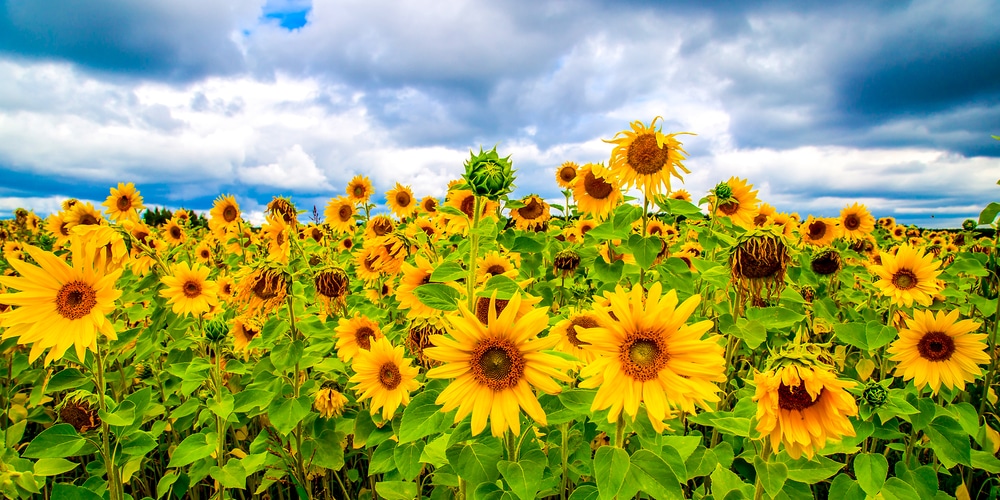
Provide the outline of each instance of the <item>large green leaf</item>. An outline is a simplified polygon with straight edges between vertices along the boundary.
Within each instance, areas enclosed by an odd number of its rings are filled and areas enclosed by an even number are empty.
[[[949,469],[957,464],[972,466],[971,453],[971,444],[968,435],[956,420],[948,416],[942,415],[934,419],[925,430],[930,440],[929,444],[940,461]]]
[[[87,445],[85,439],[79,435],[72,425],[65,423],[53,426],[43,431],[33,439],[22,455],[28,458],[63,458],[75,456]]]
[[[628,472],[629,477],[639,484],[642,492],[646,493],[660,500],[666,499],[683,498],[683,493],[680,486],[680,481],[673,470],[664,459],[648,450],[638,450],[630,458],[630,464]],[[676,454],[676,450],[670,449]],[[679,455],[675,458],[679,459]]]
[[[467,277],[468,273],[458,262],[445,262],[433,270],[430,280],[439,283],[458,280]]]
[[[541,488],[546,462],[546,458],[542,451],[535,449],[522,456],[518,462],[502,461],[498,462],[498,469],[515,495],[522,500],[533,500]]]
[[[594,468],[597,485],[602,500],[607,500],[615,497],[621,489],[629,470],[630,462],[627,452],[620,448],[609,446],[602,446],[597,451],[594,458]]]
[[[53,476],[67,472],[76,468],[80,464],[61,458],[42,458],[35,463],[33,469],[34,475],[40,477]]]
[[[210,472],[211,477],[219,481],[225,488],[240,489],[245,489],[247,473],[240,460],[234,459],[230,459],[222,468],[215,466],[211,467]]]
[[[833,476],[846,465],[823,456],[819,455],[810,460],[803,457],[796,459],[792,459],[786,454],[781,455],[787,468],[789,477],[796,481],[808,484],[814,484],[825,480]]]
[[[457,305],[461,295],[459,291],[449,285],[438,283],[429,283],[420,285],[414,289],[414,293],[420,302],[431,308],[444,311],[453,311],[458,309]]]
[[[411,500],[418,497],[418,488],[416,483],[409,481],[383,481],[375,483],[375,489],[378,496],[383,499],[390,500]]]
[[[765,461],[757,455],[754,459],[754,468],[760,481],[763,486],[765,491],[773,498],[781,491],[788,477],[788,470],[786,465],[781,462],[775,462]]]
[[[866,494],[873,496],[877,494],[885,483],[888,470],[888,463],[886,458],[882,454],[862,453],[854,456],[853,468],[858,482]]]
[[[496,481],[499,476],[497,466],[502,454],[502,446],[499,440],[495,438],[489,437],[475,441],[458,443],[446,449],[446,455],[450,464],[460,476],[466,480],[468,484],[477,484]]]
[[[168,468],[182,467],[208,457],[216,450],[217,444],[215,440],[215,433],[209,433],[207,434],[199,433],[190,435],[181,442],[174,450],[168,464]]]
[[[272,402],[268,410],[268,415],[273,427],[283,435],[287,435],[299,423],[307,416],[311,409],[312,403],[311,399],[307,395],[296,398],[279,399]]]
[[[412,480],[417,477],[423,467],[420,460],[425,444],[423,440],[410,443],[402,443],[397,445],[394,449],[393,455],[396,468],[399,472],[401,477],[407,481]]]

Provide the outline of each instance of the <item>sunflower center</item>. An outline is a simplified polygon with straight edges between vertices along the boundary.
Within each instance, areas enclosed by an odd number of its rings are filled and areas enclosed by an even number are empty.
[[[370,350],[371,344],[371,339],[374,338],[374,330],[367,326],[360,326],[355,332],[355,339],[359,347],[366,350]]]
[[[189,298],[193,298],[197,297],[201,294],[202,288],[201,284],[195,281],[188,281],[183,284],[182,290],[185,296]]]
[[[255,296],[262,300],[268,300],[276,297],[279,293],[281,282],[281,275],[271,272],[266,272],[256,277],[252,290]]]
[[[651,175],[661,171],[668,159],[668,152],[667,148],[658,146],[656,137],[654,133],[647,133],[637,136],[628,148],[627,159],[628,163],[637,174],[646,175]]]
[[[129,197],[125,195],[121,195],[117,200],[116,205],[119,211],[125,211],[131,209],[131,201]]]
[[[728,201],[719,205],[718,210],[720,212],[727,216],[730,216],[734,214],[738,211],[740,206],[738,201]]]
[[[811,263],[811,267],[816,274],[825,275],[829,275],[839,270],[841,265],[839,254],[833,251],[828,251],[813,259]]]
[[[200,251],[200,255],[202,259],[209,259],[210,255],[211,255],[209,250],[205,249],[204,249]]]
[[[559,172],[559,177],[562,181],[567,183],[575,179],[577,175],[577,172],[575,168],[569,166],[565,167],[562,167]]]
[[[468,216],[471,220],[474,216],[475,196],[470,195],[465,197],[460,204],[460,210]]]
[[[310,234],[312,238],[315,242],[320,242],[322,239],[323,235],[322,231],[317,228],[313,228]]]
[[[532,198],[529,203],[517,210],[518,214],[522,219],[529,220],[535,219],[542,216],[544,209],[537,199]]]
[[[509,340],[493,338],[489,338],[481,342],[471,355],[472,373],[479,383],[495,391],[499,391],[511,388],[517,385],[523,375],[525,363],[522,355],[515,345]]]
[[[755,226],[760,227],[765,225],[767,221],[767,216],[763,214],[759,214],[753,218],[753,223]]]
[[[584,188],[586,193],[593,198],[601,200],[608,198],[614,189],[614,186],[603,179],[597,176],[592,172],[587,172],[584,178]]]
[[[282,246],[285,242],[285,236],[284,231],[279,231],[281,232],[278,232],[275,239],[278,246]]]
[[[412,200],[409,194],[404,191],[396,193],[395,198],[396,204],[401,208],[405,208],[409,206]]]
[[[346,249],[350,250],[353,246],[353,240],[350,238],[345,238],[342,242],[342,246]]]
[[[227,205],[222,212],[222,216],[225,222],[229,223],[234,221],[237,217],[238,213],[236,208],[231,205]]]
[[[362,198],[365,192],[364,186],[360,185],[355,185],[353,188],[353,196],[356,198]]]
[[[657,334],[649,332],[635,332],[629,334],[620,348],[619,360],[626,375],[641,381],[648,381],[656,378],[660,370],[664,368],[670,358],[665,340]]]
[[[826,233],[827,229],[827,225],[822,221],[815,221],[808,225],[808,235],[811,240],[819,240],[823,238]]]
[[[847,215],[843,220],[843,226],[847,229],[851,231],[857,230],[860,227],[861,223],[860,219],[857,215],[852,213]]]
[[[89,314],[96,305],[96,292],[92,286],[81,281],[75,281],[64,284],[56,295],[56,307],[58,312],[64,317],[71,320],[79,319]]]
[[[916,287],[918,282],[916,275],[910,269],[899,269],[892,277],[891,281],[895,288],[902,290],[907,290]]]
[[[382,236],[389,233],[393,231],[394,227],[391,221],[385,218],[381,218],[374,221],[372,228],[374,233],[378,236]]]
[[[498,264],[494,264],[488,268],[487,267],[486,272],[493,275],[499,275],[504,273],[505,271],[504,267]]]
[[[798,385],[794,387],[789,387],[783,383],[779,385],[778,392],[778,404],[781,409],[792,411],[800,411],[809,408],[818,402],[822,396],[823,392],[822,389],[814,400],[805,387],[805,383],[800,381]]]
[[[401,375],[398,366],[391,362],[386,362],[379,368],[379,380],[382,386],[387,390],[392,390],[399,386],[401,382]]]
[[[585,316],[572,319],[571,323],[567,329],[567,337],[571,344],[577,347],[584,345],[589,345],[589,344],[580,340],[578,336],[577,328],[594,328],[599,326],[595,319]]]
[[[350,220],[353,214],[353,210],[348,205],[342,205],[338,211],[338,217],[341,222],[346,222]]]
[[[656,225],[650,225],[647,229],[647,233],[650,235],[661,235],[664,233],[663,232],[660,226]]]
[[[490,299],[486,297],[481,297],[477,299],[476,306],[476,315],[482,324],[488,325]],[[494,307],[497,316],[499,316],[510,302],[504,299],[496,299]]]
[[[182,233],[181,229],[177,226],[175,225],[170,228],[169,232],[171,237],[176,240],[180,239],[182,237]]]
[[[923,358],[932,361],[946,361],[950,359],[955,350],[955,346],[953,338],[945,333],[937,332],[930,332],[923,335],[917,346],[918,351]]]
[[[68,236],[70,235],[68,226],[66,222],[62,222],[60,225],[59,230],[62,236]]]
[[[85,214],[80,218],[79,225],[94,225],[98,224],[98,219],[91,214]]]
[[[429,213],[433,213],[437,211],[437,202],[434,198],[429,198],[424,201],[422,205],[424,210]]]

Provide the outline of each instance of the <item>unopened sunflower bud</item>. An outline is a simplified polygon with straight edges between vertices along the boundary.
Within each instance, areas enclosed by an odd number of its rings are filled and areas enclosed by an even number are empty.
[[[725,182],[721,182],[713,189],[713,193],[719,202],[722,203],[726,201],[731,198],[733,193],[732,188],[729,184]]]
[[[205,328],[205,336],[208,341],[212,343],[218,343],[224,340],[228,335],[230,328],[226,322],[218,319],[214,319],[206,323]]]
[[[481,150],[478,155],[472,154],[465,164],[466,171],[463,177],[475,195],[486,197],[491,200],[495,201],[512,190],[514,177],[510,157],[500,158],[495,147],[489,151]]]
[[[971,231],[977,228],[977,222],[972,219],[965,219],[962,224],[962,228],[967,231]]]
[[[888,390],[877,383],[871,382],[865,388],[862,395],[864,400],[873,407],[881,407],[888,401]]]
[[[134,368],[136,377],[144,380],[149,378],[153,376],[153,370],[147,363],[135,363]]]

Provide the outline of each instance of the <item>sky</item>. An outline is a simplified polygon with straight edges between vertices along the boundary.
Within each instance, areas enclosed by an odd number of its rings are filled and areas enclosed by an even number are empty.
[[[46,216],[68,197],[101,203],[118,182],[134,182],[148,205],[207,211],[219,194],[234,194],[247,216],[256,221],[273,195],[290,196],[301,210],[320,210],[358,173],[370,176],[379,203],[396,182],[411,186],[416,196],[444,196],[448,181],[460,177],[469,152],[496,147],[517,169],[515,197],[538,194],[555,203],[562,200],[554,170],[564,162],[607,162],[613,146],[605,142],[634,121],[662,117],[663,132],[681,132],[691,174],[673,185],[701,198],[716,184],[735,175],[755,185],[759,198],[782,211],[833,217],[855,201],[865,204],[874,215],[925,227],[956,227],[1000,196],[1000,122],[1000,10],[994,1],[825,2],[707,0],[702,2],[553,0],[430,1],[410,0],[101,0],[0,0],[0,218],[23,206]]]

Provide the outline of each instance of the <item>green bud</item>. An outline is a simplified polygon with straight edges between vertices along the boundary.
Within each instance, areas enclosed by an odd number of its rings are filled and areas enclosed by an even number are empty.
[[[888,390],[884,387],[875,382],[871,382],[865,388],[862,395],[865,401],[873,407],[881,407],[888,401]]]
[[[965,219],[962,224],[962,228],[967,231],[971,231],[977,228],[977,222],[972,219]]]
[[[214,319],[205,324],[205,336],[208,341],[212,343],[219,343],[227,337],[229,330],[229,326],[225,321]]]
[[[728,183],[722,182],[717,185],[713,190],[713,192],[719,202],[727,200],[732,197],[732,188]]]
[[[153,373],[152,368],[148,364],[139,362],[134,365],[135,373],[137,377],[144,380],[152,377]]]
[[[462,176],[476,196],[483,196],[491,200],[495,201],[512,191],[514,178],[510,157],[500,158],[495,147],[489,151],[483,152],[482,147],[478,155],[470,152],[471,158],[465,163],[466,173]]]

